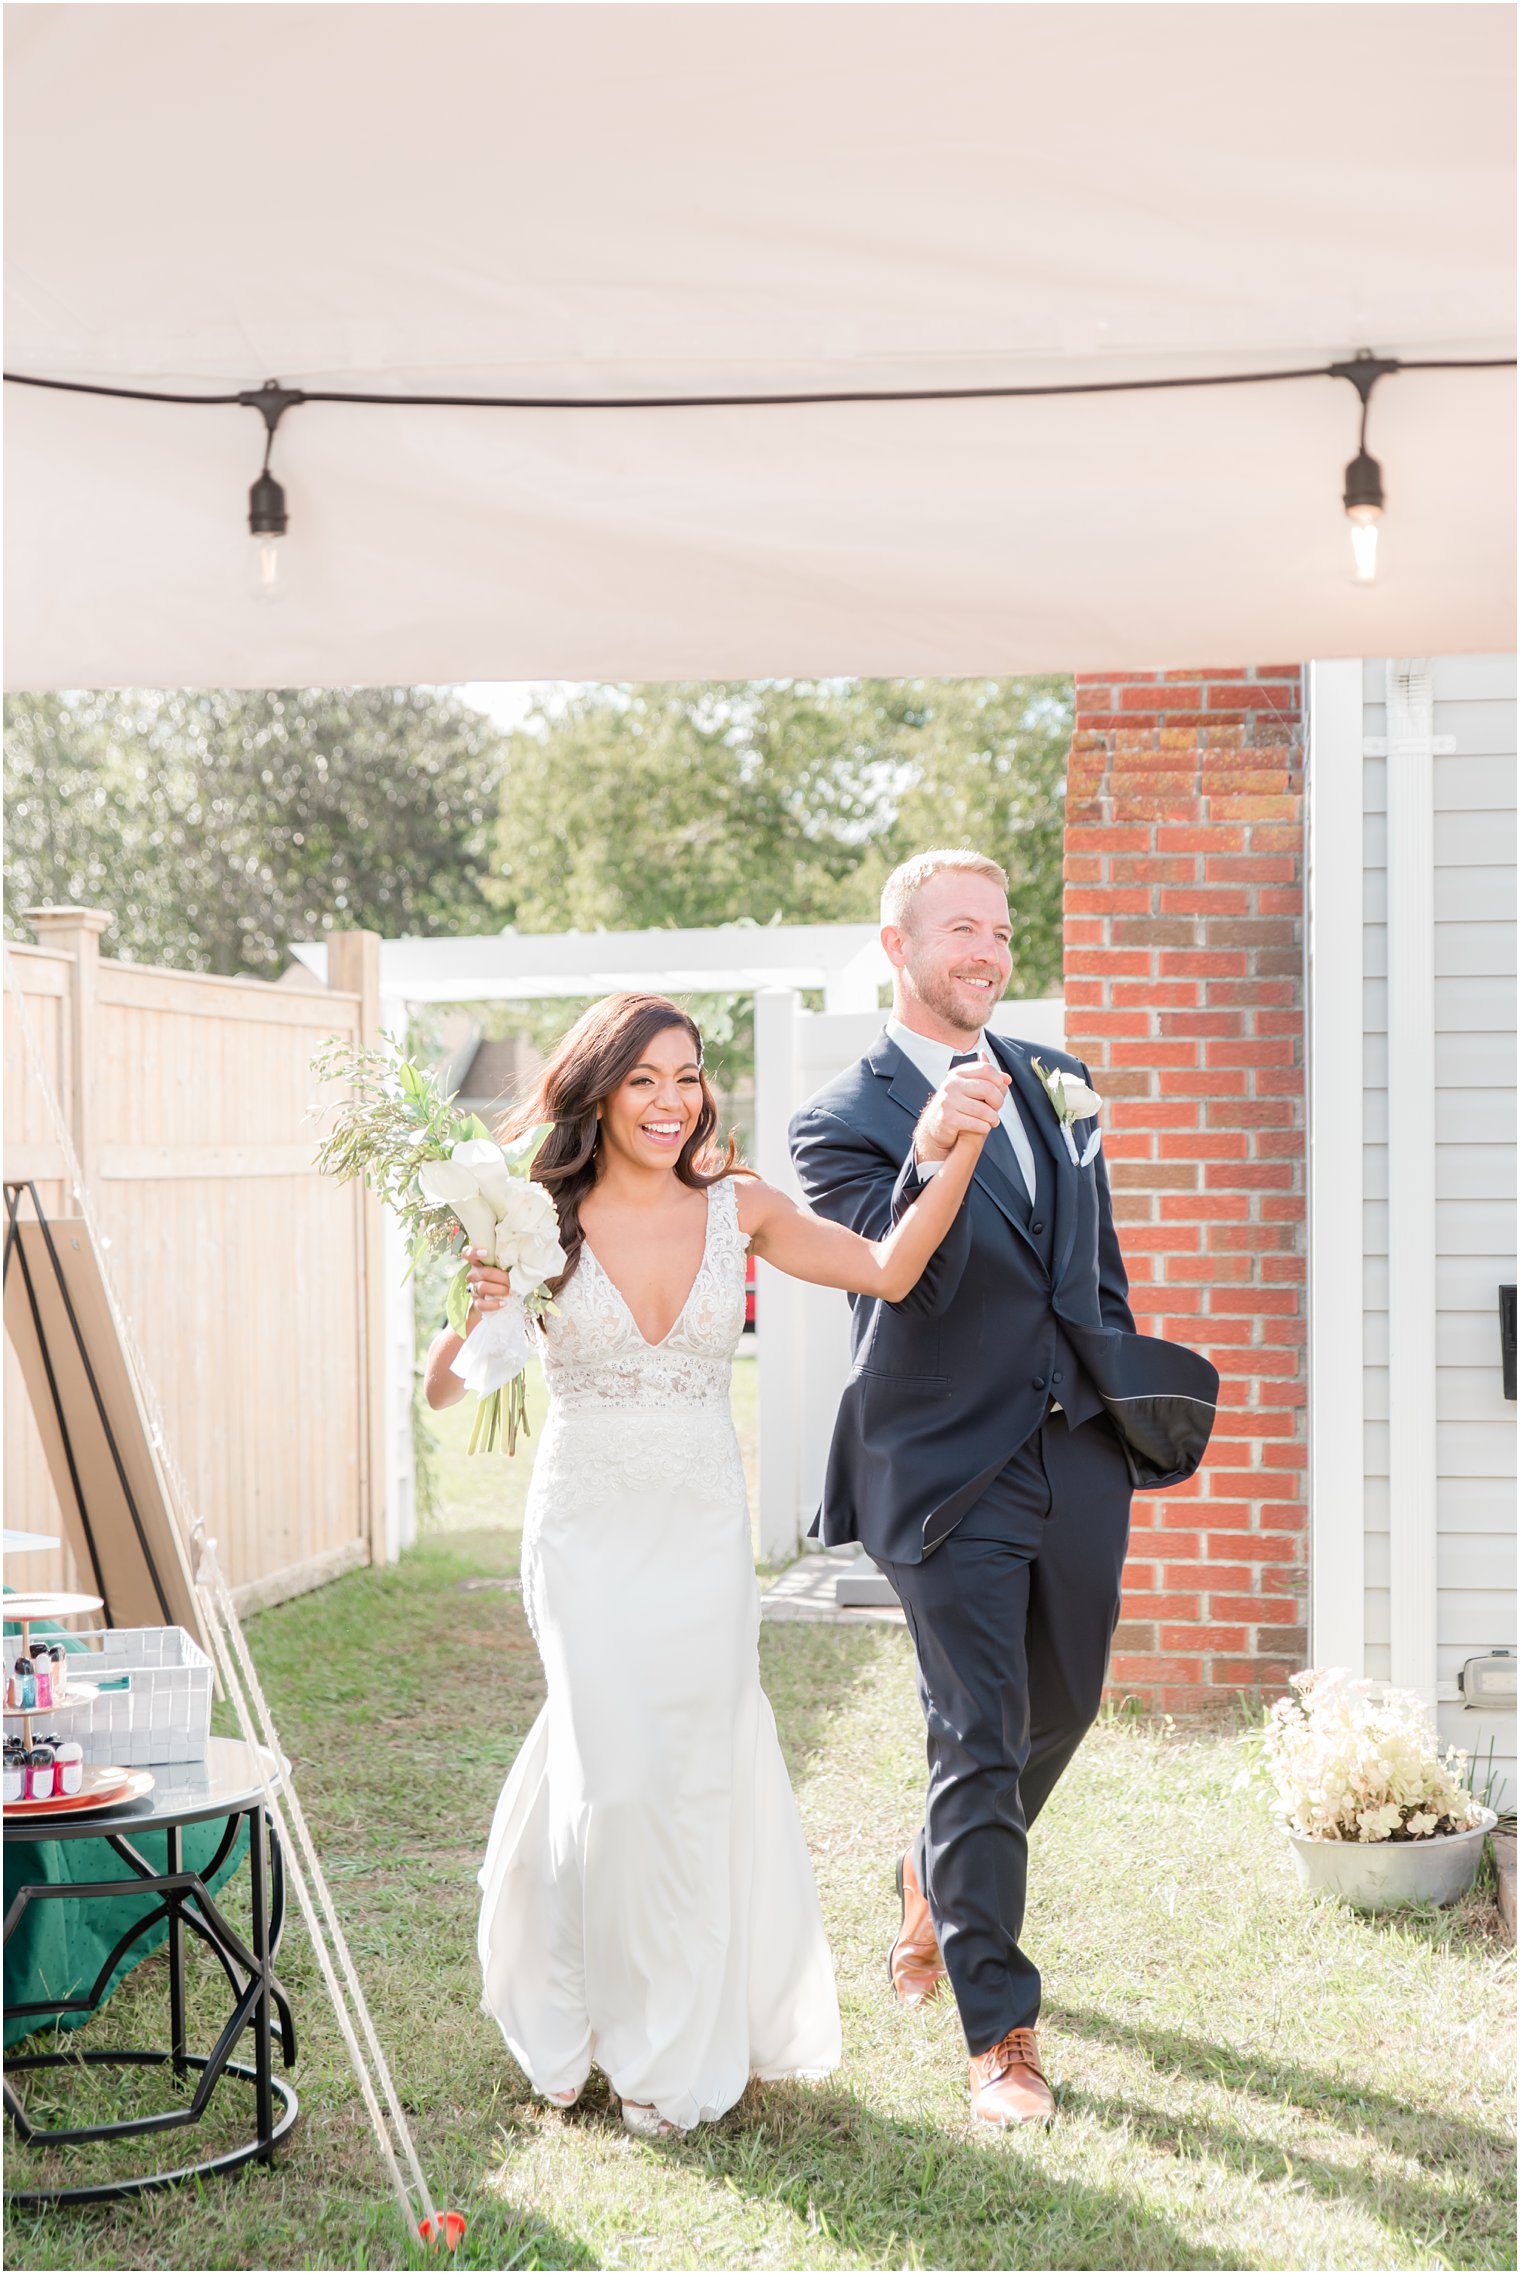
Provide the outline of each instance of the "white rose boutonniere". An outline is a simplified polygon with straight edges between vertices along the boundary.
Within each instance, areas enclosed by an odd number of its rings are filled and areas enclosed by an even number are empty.
[[[1094,1127],[1080,1155],[1073,1131],[1073,1123],[1096,1116],[1101,1109],[1102,1099],[1080,1076],[1060,1069],[1047,1069],[1037,1057],[1031,1064],[1054,1109],[1068,1153],[1074,1165],[1081,1167],[1089,1164],[1101,1147],[1101,1131]]]

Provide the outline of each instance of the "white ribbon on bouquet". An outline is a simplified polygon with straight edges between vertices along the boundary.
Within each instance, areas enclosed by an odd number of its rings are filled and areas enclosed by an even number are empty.
[[[532,1352],[532,1340],[523,1301],[516,1293],[510,1294],[499,1311],[483,1313],[470,1335],[463,1342],[449,1370],[482,1398],[506,1386],[523,1371]]]

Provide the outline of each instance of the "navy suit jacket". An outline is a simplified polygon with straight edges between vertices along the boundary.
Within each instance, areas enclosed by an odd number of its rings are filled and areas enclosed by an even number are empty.
[[[983,1153],[958,1216],[913,1291],[898,1304],[852,1294],[852,1366],[837,1417],[815,1531],[830,1545],[857,1539],[880,1562],[918,1562],[947,1536],[1040,1422],[1053,1395],[1071,1404],[1071,1420],[1105,1408],[1121,1434],[1135,1485],[1157,1490],[1191,1475],[1203,1455],[1214,1416],[1219,1376],[1199,1352],[1135,1332],[1101,1148],[1086,1166],[1074,1165],[1025,1043],[989,1034],[992,1052],[1011,1075],[1032,1144],[1045,1146],[1054,1174],[1049,1269],[1027,1227],[1029,1212],[996,1159]],[[885,1032],[869,1053],[805,1103],[790,1124],[792,1159],[810,1207],[871,1239],[881,1238],[921,1190],[912,1156],[913,1133],[932,1086]],[[1063,1347],[1080,1360],[1081,1382],[1051,1385]],[[1041,1063],[1088,1077],[1079,1059],[1040,1046]],[[1079,1158],[1097,1123],[1084,1120],[1073,1129]]]

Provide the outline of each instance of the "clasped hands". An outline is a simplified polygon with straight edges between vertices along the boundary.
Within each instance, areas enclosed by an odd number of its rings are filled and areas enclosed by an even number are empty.
[[[921,1165],[945,1161],[961,1135],[969,1136],[979,1145],[998,1124],[1002,1103],[1012,1081],[1009,1073],[985,1060],[952,1068],[943,1084],[936,1090],[921,1113],[915,1132],[914,1157]]]

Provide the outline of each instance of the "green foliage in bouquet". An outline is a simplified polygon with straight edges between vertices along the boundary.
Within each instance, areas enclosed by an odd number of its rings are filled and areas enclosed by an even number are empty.
[[[520,1317],[535,1319],[554,1309],[545,1283],[564,1265],[552,1200],[529,1181],[532,1162],[550,1126],[543,1123],[502,1148],[476,1114],[460,1114],[435,1077],[414,1063],[389,1035],[377,1047],[359,1047],[334,1037],[320,1047],[309,1063],[320,1082],[346,1084],[347,1096],[330,1108],[332,1123],[317,1152],[315,1165],[341,1183],[360,1179],[396,1215],[411,1239],[407,1279],[434,1254],[457,1253],[461,1237],[489,1262],[512,1273]],[[527,1424],[524,1378],[520,1368],[494,1386],[482,1385],[469,1450],[514,1449]],[[471,1307],[468,1263],[462,1262],[449,1281],[445,1306],[449,1328],[464,1341]]]
[[[314,1109],[332,1114],[331,1125],[316,1154],[316,1166],[342,1183],[359,1179],[402,1220],[411,1236],[409,1276],[430,1255],[450,1249],[459,1231],[457,1215],[422,1192],[416,1178],[426,1163],[449,1159],[458,1144],[492,1134],[478,1116],[453,1110],[454,1093],[444,1093],[436,1077],[407,1057],[393,1037],[382,1035],[380,1047],[358,1047],[336,1037],[321,1045],[309,1063],[320,1083],[346,1083],[350,1095],[335,1106]],[[450,1284],[450,1325],[462,1335],[468,1304],[456,1323],[452,1307],[456,1289],[468,1276],[460,1273]]]

